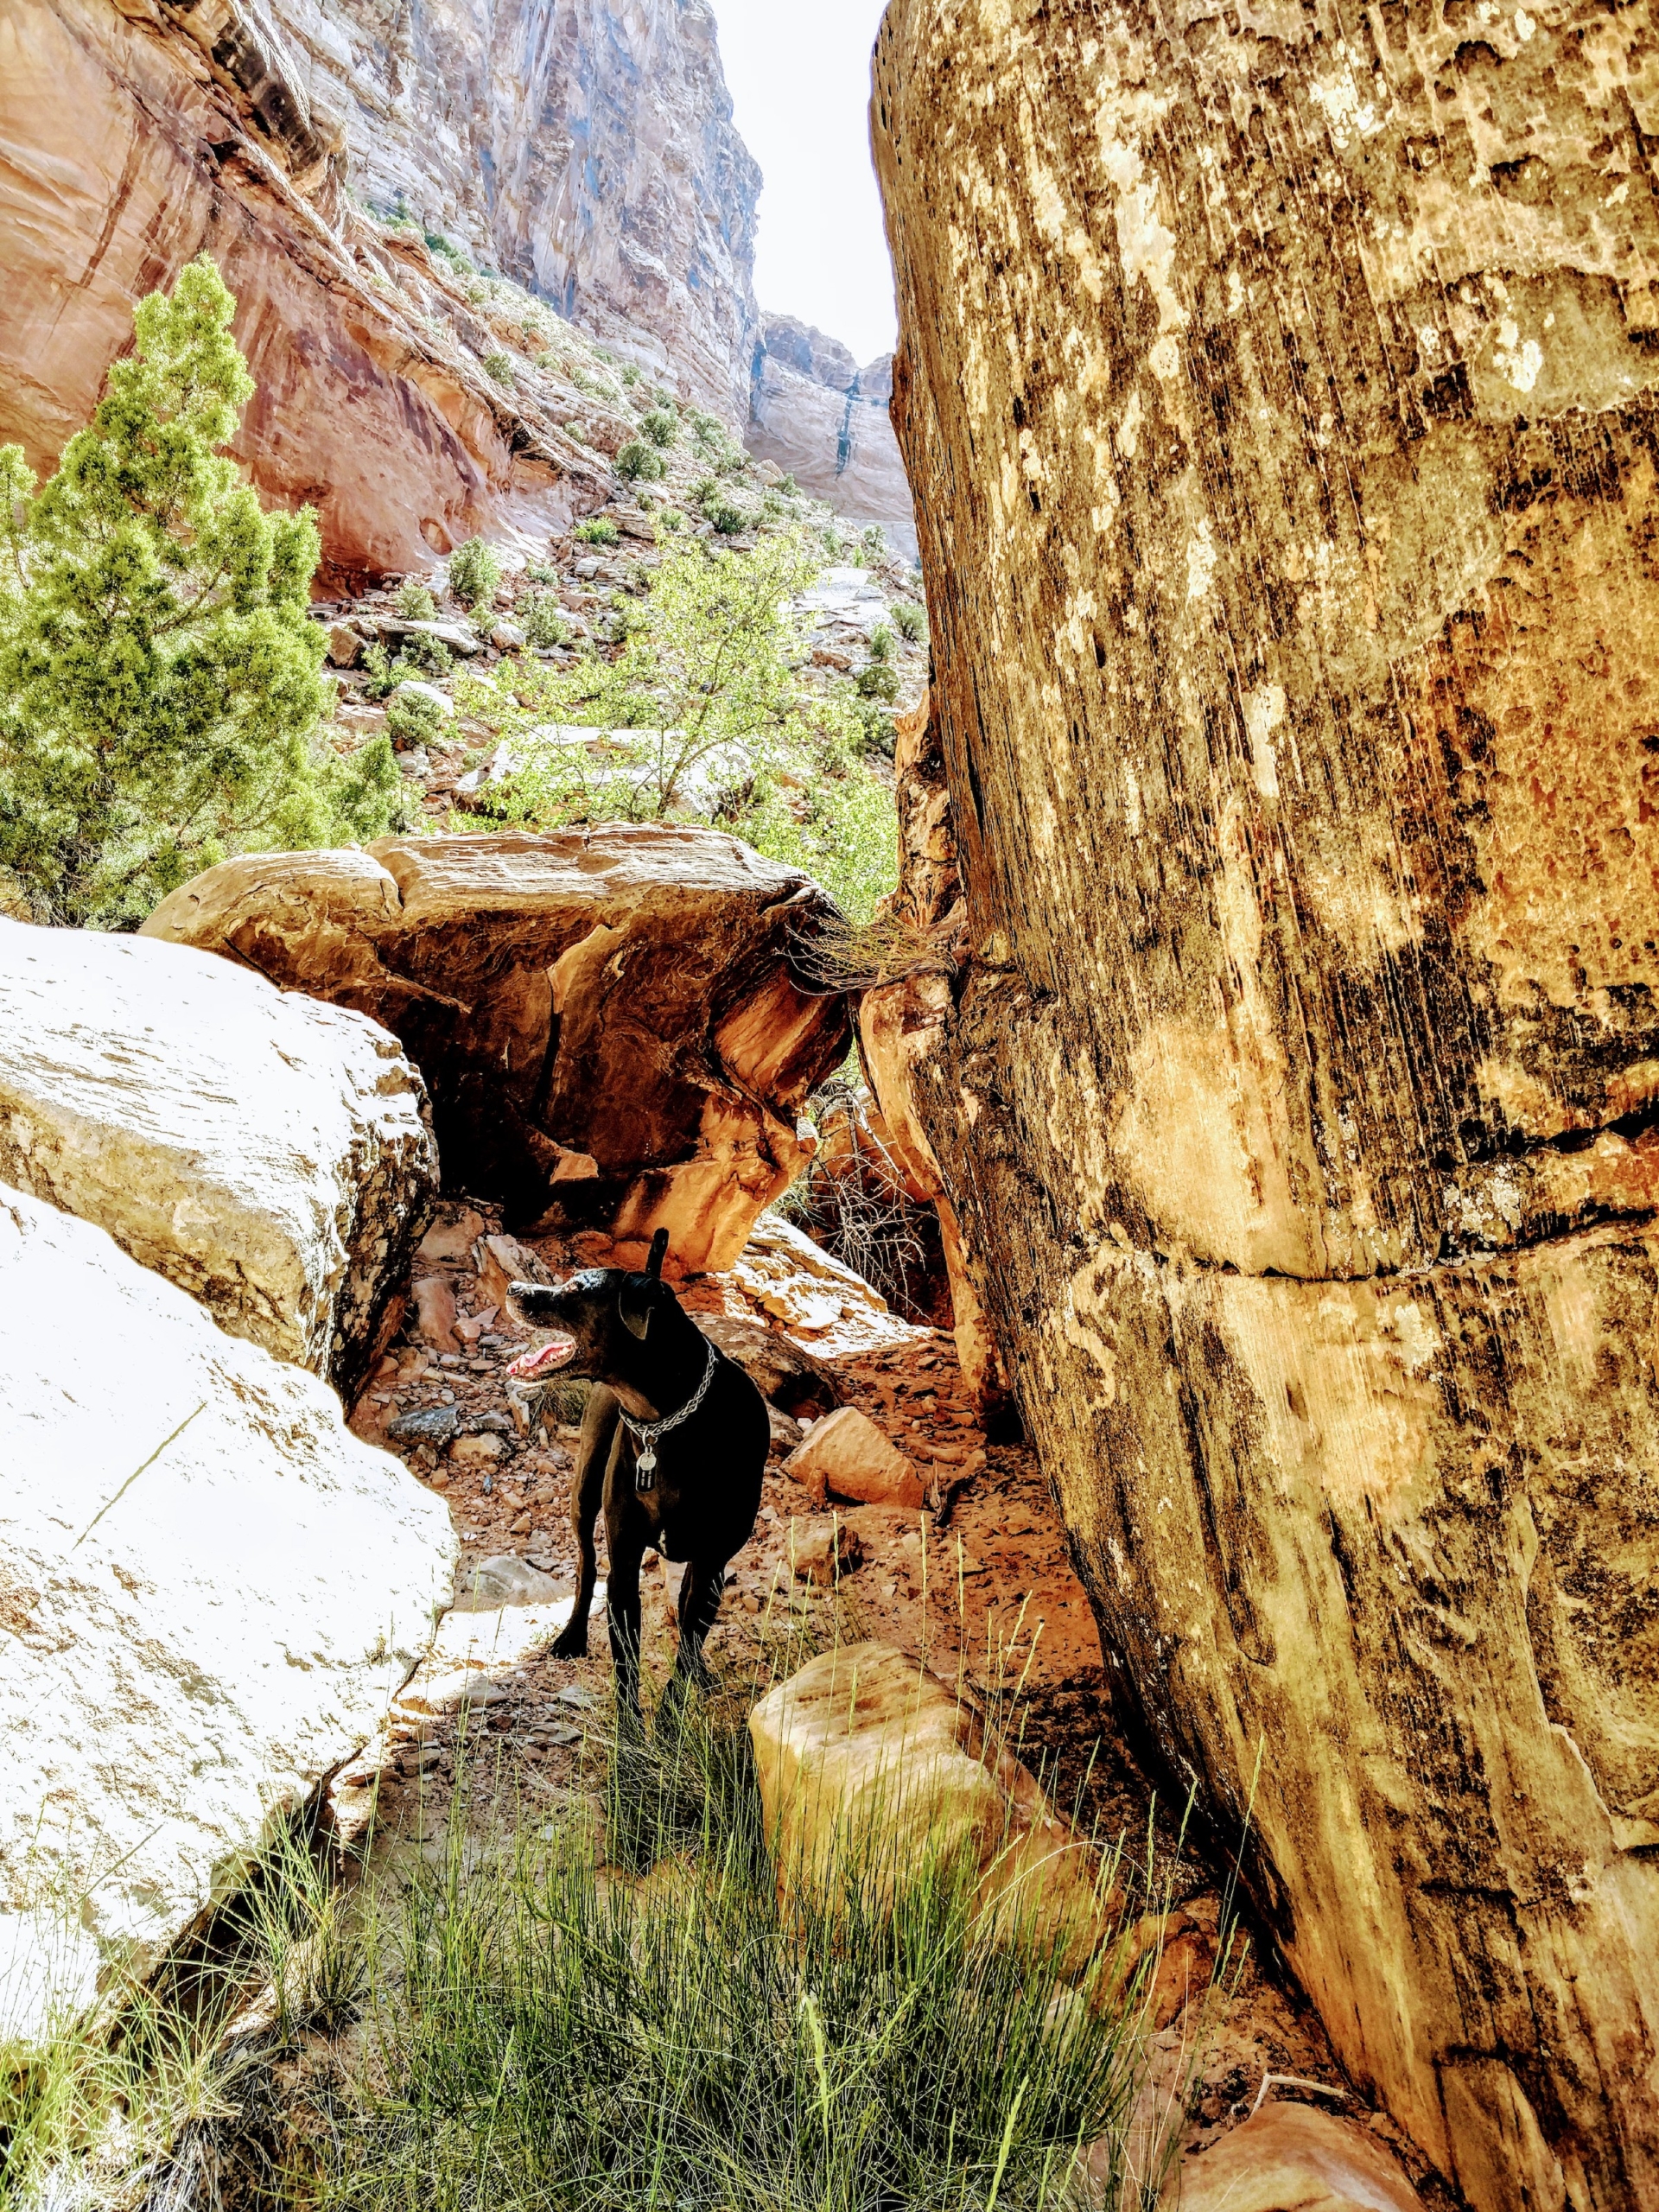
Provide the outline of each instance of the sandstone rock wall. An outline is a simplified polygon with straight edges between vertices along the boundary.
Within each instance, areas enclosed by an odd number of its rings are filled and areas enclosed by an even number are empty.
[[[15,0],[0,22],[0,440],[22,442],[33,467],[46,472],[96,405],[108,363],[131,343],[131,307],[203,249],[214,255],[239,306],[234,330],[259,386],[234,447],[264,493],[283,506],[316,505],[324,538],[325,574],[344,580],[419,567],[476,531],[542,540],[601,499],[609,480],[601,459],[525,411],[445,336],[444,317],[464,314],[465,300],[435,268],[425,315],[391,283],[385,254],[344,201],[339,124],[308,105],[281,41],[237,12],[94,0]]]
[[[124,1255],[103,1230],[0,1185],[0,1421],[6,1440],[0,1497],[0,2033],[8,2049],[48,2041],[63,2011],[118,1999],[203,1912],[245,1878],[250,1858],[328,1770],[363,1745],[430,1639],[436,1610],[448,1602],[455,1555],[447,1509],[391,1458],[351,1436],[334,1396],[315,1377],[226,1334],[184,1293]]]
[[[561,314],[664,371],[690,397],[740,424],[747,413],[749,353],[755,314],[751,283],[760,171],[734,126],[709,0],[422,0],[392,10],[378,0],[273,0],[308,105],[334,117],[348,156],[352,184],[384,213],[399,207],[553,304]]]
[[[892,382],[891,357],[882,357],[861,371],[845,346],[791,316],[763,315],[754,345],[745,442],[750,452],[793,476],[802,489],[856,523],[880,522],[893,544],[914,559],[917,549],[914,517],[905,467],[889,417]]]
[[[1659,2194],[1659,1404],[1654,1371],[1659,1080],[1659,574],[1653,531],[1659,220],[1650,165],[1659,74],[1647,13],[1527,7],[1132,10],[1107,0],[895,0],[878,52],[874,121],[902,296],[897,413],[922,527],[944,757],[967,879],[966,959],[913,1065],[915,1106],[984,1279],[1030,1427],[1063,1502],[1116,1681],[1178,1787],[1193,1784],[1229,1846],[1250,1825],[1253,1896],[1357,2077],[1370,2082],[1478,2212],[1648,2206]]]
[[[849,1038],[844,1000],[813,995],[795,975],[791,953],[830,909],[817,886],[721,833],[664,824],[609,824],[588,832],[380,841],[367,849],[226,861],[169,896],[144,925],[143,936],[216,951],[281,985],[365,1013],[398,1036],[429,1086],[447,1185],[505,1203],[512,1226],[549,1217],[645,1242],[666,1226],[677,1266],[687,1272],[725,1268],[737,1262],[758,1214],[794,1179],[817,1141],[802,1113],[808,1093],[843,1058]]]
[[[383,1315],[402,1298],[410,1262],[436,1196],[437,1156],[421,1082],[389,1032],[358,1014],[279,993],[262,980],[193,950],[96,932],[38,928],[0,918],[0,1179],[106,1230],[130,1255],[191,1294],[225,1329],[324,1376],[350,1399],[377,1350]]]

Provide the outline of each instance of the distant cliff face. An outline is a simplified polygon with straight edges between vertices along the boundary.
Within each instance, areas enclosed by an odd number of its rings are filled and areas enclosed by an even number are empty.
[[[905,466],[887,413],[893,389],[892,356],[887,354],[861,371],[845,346],[791,316],[764,315],[753,350],[746,444],[752,453],[792,474],[804,492],[827,501],[850,520],[882,523],[893,543],[915,559],[917,544],[913,510]]]
[[[313,117],[326,111],[348,152],[351,188],[382,214],[398,208],[541,296],[563,315],[669,375],[683,392],[739,423],[747,411],[747,369],[755,313],[750,281],[760,173],[734,128],[708,0],[274,0],[294,72]]]

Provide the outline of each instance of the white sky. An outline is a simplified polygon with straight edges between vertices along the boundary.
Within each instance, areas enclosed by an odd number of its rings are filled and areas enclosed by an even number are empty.
[[[760,200],[755,290],[763,309],[794,315],[846,344],[861,365],[892,349],[896,337],[891,270],[868,147],[868,111],[871,51],[887,0],[714,0],[726,77],[734,99],[736,125],[763,169],[766,184]]]

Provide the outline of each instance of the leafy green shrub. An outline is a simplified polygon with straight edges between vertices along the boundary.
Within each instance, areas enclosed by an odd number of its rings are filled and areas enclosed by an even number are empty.
[[[37,492],[19,447],[0,448],[0,860],[38,919],[104,927],[131,926],[179,883],[233,850],[302,847],[381,834],[399,779],[385,743],[343,761],[317,743],[325,636],[306,613],[320,543],[313,514],[267,514],[231,459],[220,455],[254,387],[230,332],[235,303],[206,256],[136,308],[134,355],[114,364],[92,425],[69,440],[56,474]]]
[[[799,495],[799,487],[796,479],[792,474],[786,474],[777,486],[777,490],[786,497],[794,498]]]
[[[528,563],[524,572],[527,583],[551,588],[557,586],[560,581],[559,571],[554,567],[546,563]]]
[[[424,242],[429,250],[454,263],[461,263],[465,258],[460,250],[443,236],[429,231],[423,232]]]
[[[430,621],[435,620],[438,613],[437,603],[431,591],[424,583],[415,578],[407,578],[400,587],[396,601],[398,613],[405,620],[414,621]]]
[[[658,406],[652,409],[641,416],[639,423],[640,433],[658,448],[668,449],[677,442],[679,432],[678,417],[671,408]]]
[[[717,474],[725,477],[731,477],[750,474],[753,466],[752,457],[741,448],[733,446],[727,448],[719,457],[715,464]]]
[[[593,545],[613,546],[619,542],[620,533],[616,524],[608,516],[587,518],[576,525],[573,534],[576,541]]]
[[[893,630],[886,624],[879,624],[873,632],[868,641],[868,657],[873,662],[890,662],[893,653],[895,641]]]
[[[880,524],[872,524],[864,528],[861,535],[861,543],[863,550],[873,560],[879,560],[886,556],[888,549],[885,532]]]
[[[877,700],[891,703],[898,698],[900,680],[897,672],[886,660],[871,659],[855,677],[855,685],[859,696],[866,700]]]
[[[713,476],[705,476],[696,480],[690,487],[687,495],[691,503],[703,508],[710,501],[717,499],[720,496],[720,487],[717,479]]]
[[[641,440],[632,440],[624,444],[615,456],[614,466],[618,474],[631,480],[657,480],[665,476],[665,465],[662,454],[654,445]]]
[[[690,416],[690,427],[694,443],[704,452],[715,451],[724,447],[727,440],[726,428],[718,417],[703,411],[696,411]]]
[[[587,447],[590,444],[586,424],[578,421],[570,421],[563,426],[566,435],[578,444]]]
[[[636,387],[641,380],[642,372],[636,363],[626,363],[620,372],[620,380],[625,386],[630,389]]]
[[[922,642],[926,633],[926,615],[922,607],[912,601],[900,601],[894,604],[892,611],[893,624],[901,636],[912,644]]]
[[[509,387],[513,386],[516,381],[514,365],[511,358],[505,351],[498,349],[491,352],[483,358],[483,367],[493,380]]]
[[[473,610],[492,600],[501,579],[502,572],[499,557],[483,538],[475,536],[459,547],[450,557],[448,574],[450,592],[463,607]]]
[[[451,720],[432,698],[401,689],[394,692],[387,702],[388,734],[395,747],[431,745],[450,734]]]
[[[859,722],[861,735],[857,749],[863,754],[892,760],[896,753],[897,734],[893,720],[879,700],[856,696],[853,709]]]
[[[402,641],[397,664],[407,672],[418,672],[423,676],[441,677],[448,674],[454,664],[454,655],[442,639],[416,632]]]
[[[661,530],[671,533],[677,533],[683,528],[685,518],[683,512],[677,508],[665,506],[657,514],[656,520]]]
[[[565,616],[556,595],[550,590],[538,589],[527,593],[518,600],[514,609],[516,620],[523,629],[529,646],[549,649],[564,643],[569,634]]]
[[[753,520],[752,516],[732,503],[717,499],[704,506],[704,516],[717,533],[726,536],[737,536],[750,528]]]

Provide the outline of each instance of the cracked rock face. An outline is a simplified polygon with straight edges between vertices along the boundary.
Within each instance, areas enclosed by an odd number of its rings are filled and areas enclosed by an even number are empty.
[[[225,1330],[326,1378],[349,1397],[372,1363],[386,1309],[401,1297],[410,1260],[437,1192],[437,1157],[421,1081],[391,1035],[357,1014],[311,1003],[189,950],[100,932],[42,928],[0,918],[0,1179],[107,1230],[128,1254],[194,1297]]]
[[[431,1640],[435,1617],[448,1599],[456,1553],[446,1510],[392,1459],[350,1434],[334,1395],[313,1376],[225,1332],[194,1300],[122,1252],[103,1230],[0,1183],[0,1413],[8,1447],[0,1493],[0,2037],[29,2047],[61,2033],[60,2011],[115,1999],[239,1880],[283,1815],[297,1810],[324,1775],[360,1748]]]
[[[1653,1367],[1659,1177],[1659,577],[1652,529],[1659,231],[1644,148],[1659,103],[1644,23],[1560,9],[1144,16],[1094,0],[1033,11],[989,0],[895,0],[878,54],[874,121],[901,290],[897,413],[922,527],[944,753],[968,896],[965,964],[929,1036],[906,1054],[915,1105],[1016,1373],[1025,1416],[1062,1499],[1123,1700],[1180,1786],[1194,1783],[1230,1847],[1250,1815],[1254,1893],[1342,2053],[1479,2211],[1646,2206],[1659,2194],[1659,1402]]]
[[[612,824],[583,833],[383,840],[366,849],[228,860],[169,896],[142,934],[220,953],[292,989],[358,1009],[394,1033],[427,1079],[446,1184],[504,1204],[516,1227],[545,1219],[647,1242],[663,1226],[683,1271],[723,1270],[738,1260],[758,1214],[794,1179],[817,1141],[802,1116],[807,1094],[845,1055],[850,1032],[844,999],[810,995],[791,968],[791,947],[832,910],[817,886],[721,833],[675,826]]]

